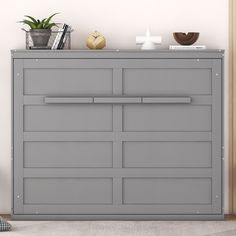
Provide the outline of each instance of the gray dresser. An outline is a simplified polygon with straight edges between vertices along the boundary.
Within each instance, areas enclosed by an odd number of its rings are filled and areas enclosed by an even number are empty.
[[[12,211],[13,219],[188,219],[223,219],[222,170],[222,104],[223,64],[224,50],[198,51],[91,51],[38,51],[12,50],[13,92],[13,133],[12,146],[13,150]]]

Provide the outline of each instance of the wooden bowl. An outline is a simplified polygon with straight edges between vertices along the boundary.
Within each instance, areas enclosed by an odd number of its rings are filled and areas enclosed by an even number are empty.
[[[173,35],[175,39],[179,44],[184,45],[191,45],[193,44],[198,40],[199,36],[200,33],[198,32],[189,32],[186,34],[187,33],[178,32],[174,32]]]

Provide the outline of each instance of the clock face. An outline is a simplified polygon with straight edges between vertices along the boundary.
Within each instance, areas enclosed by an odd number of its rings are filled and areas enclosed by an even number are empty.
[[[92,32],[88,37],[87,42],[87,47],[91,49],[101,49],[105,47],[106,43],[105,37],[101,34],[99,32],[95,31],[96,32]]]
[[[95,32],[90,35],[95,38],[95,39],[99,37],[103,37],[102,36],[99,32]]]

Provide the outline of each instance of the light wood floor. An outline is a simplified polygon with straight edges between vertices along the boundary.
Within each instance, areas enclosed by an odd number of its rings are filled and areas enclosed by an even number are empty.
[[[9,221],[12,226],[12,232],[1,232],[0,235],[13,236],[236,236],[236,224],[235,217],[227,217],[227,220],[223,221]]]

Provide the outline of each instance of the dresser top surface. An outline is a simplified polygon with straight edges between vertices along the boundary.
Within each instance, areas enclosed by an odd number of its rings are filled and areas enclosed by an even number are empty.
[[[15,50],[11,50],[12,56],[14,58],[59,58],[82,58],[86,59],[107,58],[112,58],[116,59],[123,58],[133,59],[140,58],[152,59],[159,58],[201,58],[224,58],[224,50],[220,49],[204,50],[122,50],[118,49],[110,50],[106,49],[106,50],[51,50],[17,50],[13,49]]]

